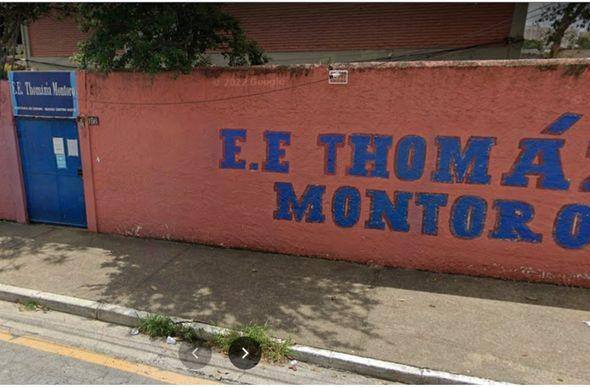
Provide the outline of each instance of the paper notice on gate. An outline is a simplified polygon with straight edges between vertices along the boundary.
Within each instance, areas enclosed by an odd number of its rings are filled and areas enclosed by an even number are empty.
[[[78,141],[75,139],[67,139],[67,146],[68,156],[73,157],[79,157],[78,145]]]
[[[65,155],[64,139],[61,137],[54,137],[52,138],[53,142],[53,146],[54,154],[57,155]]]
[[[65,154],[56,154],[56,157],[57,169],[67,169],[66,157]]]

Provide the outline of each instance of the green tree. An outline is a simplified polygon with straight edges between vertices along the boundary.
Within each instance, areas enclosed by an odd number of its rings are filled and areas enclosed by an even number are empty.
[[[83,3],[78,5],[77,17],[83,30],[89,33],[88,39],[79,45],[79,51],[73,58],[82,68],[93,67],[104,72],[124,69],[152,73],[167,71],[189,72],[193,67],[209,63],[210,59],[209,55],[214,52],[222,54],[230,66],[257,65],[266,62],[267,58],[255,42],[247,38],[237,19],[221,10],[218,5],[207,3]]]
[[[548,6],[541,15],[540,21],[551,23],[551,30],[547,37],[547,41],[550,46],[550,57],[556,57],[560,49],[562,40],[569,27],[586,28],[590,25],[590,4],[586,3],[556,3]]]
[[[526,39],[523,44],[523,49],[535,49],[541,52],[542,52],[544,48],[544,44],[541,40],[531,39]]]
[[[0,3],[0,79],[6,78],[7,62],[11,57],[13,62],[17,51],[18,40],[20,33],[20,29],[21,25],[26,25],[33,21],[42,15],[48,12],[53,8],[59,8],[59,5],[51,5],[48,3]],[[14,63],[7,63],[11,65]]]
[[[578,39],[576,43],[577,46],[582,49],[590,49],[590,36],[588,35],[581,35]]]

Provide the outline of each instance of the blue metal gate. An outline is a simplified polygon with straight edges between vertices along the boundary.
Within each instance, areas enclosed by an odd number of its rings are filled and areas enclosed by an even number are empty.
[[[86,213],[85,209],[81,163],[78,140],[78,134],[76,122],[70,119],[41,119],[17,117],[16,122],[27,201],[29,220],[35,222],[49,223],[81,227],[86,227]]]
[[[76,120],[78,111],[77,106],[76,83],[75,72],[50,71],[46,72],[17,71],[9,73],[13,111],[15,117],[27,203],[29,221],[83,227],[87,226],[84,198],[81,161]]]

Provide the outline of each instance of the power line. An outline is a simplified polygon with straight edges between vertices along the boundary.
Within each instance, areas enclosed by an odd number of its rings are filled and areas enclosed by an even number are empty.
[[[80,99],[92,103],[112,105],[143,106],[141,105],[155,106],[178,105],[195,104],[199,104],[225,101],[258,96],[299,88],[323,82],[326,82],[326,78],[286,87],[259,92],[219,98],[197,100],[181,101],[159,102],[131,102],[119,101],[89,100]],[[466,46],[464,47],[450,48],[438,51],[435,53],[449,52],[467,50],[490,45],[497,44],[499,41],[491,41],[491,42],[475,45]],[[389,62],[384,62],[379,65],[382,65]]]
[[[506,43],[507,39],[502,39],[478,44],[460,47],[444,48],[445,49],[424,51],[419,52],[402,54],[397,56],[384,58],[372,59],[360,61],[358,62],[382,62],[379,66],[389,62],[400,61],[422,56],[426,56],[422,59],[427,59],[437,54],[450,52],[461,51],[494,45],[497,45],[502,43]]]
[[[466,51],[472,49],[489,45],[495,45],[498,43],[491,43],[491,44],[475,46],[463,48],[454,48],[447,50],[442,50],[438,52],[435,52],[430,55],[429,55],[424,59],[430,59],[434,57],[439,56],[446,53],[451,52]],[[519,39],[511,42],[508,42],[508,45],[511,45],[522,42],[525,40],[523,39]],[[501,40],[504,42],[507,40]]]
[[[111,105],[142,106],[162,106],[177,105],[198,104],[218,102],[252,97],[269,94],[282,91],[291,90],[328,81],[324,78],[322,79],[303,83],[296,85],[275,89],[254,93],[245,94],[233,96],[208,99],[181,101],[159,102],[135,102],[115,101],[111,101],[84,99],[80,100],[85,101],[92,103]],[[470,49],[498,43],[497,41],[487,43],[462,47],[446,49],[443,51],[448,52],[457,51]]]
[[[199,100],[180,101],[160,102],[131,102],[113,101],[93,100],[79,99],[86,102],[113,105],[126,105],[143,106],[147,105],[151,106],[170,105],[200,104],[204,103],[217,102],[257,96],[283,91],[296,89],[302,87],[328,81],[324,78],[322,79],[282,88],[275,89],[254,93],[233,96]]]

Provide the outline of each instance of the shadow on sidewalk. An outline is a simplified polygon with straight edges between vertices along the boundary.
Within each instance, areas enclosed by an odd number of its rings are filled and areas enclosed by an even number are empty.
[[[282,331],[320,338],[331,346],[351,350],[362,349],[362,339],[366,334],[378,338],[377,329],[366,319],[371,310],[387,301],[391,290],[400,289],[590,311],[590,289],[518,282],[370,266],[338,261],[210,247],[200,245],[90,233],[80,230],[48,226],[0,223],[0,282],[48,291],[124,305],[143,310],[174,315],[227,326],[250,323],[268,324]]]

